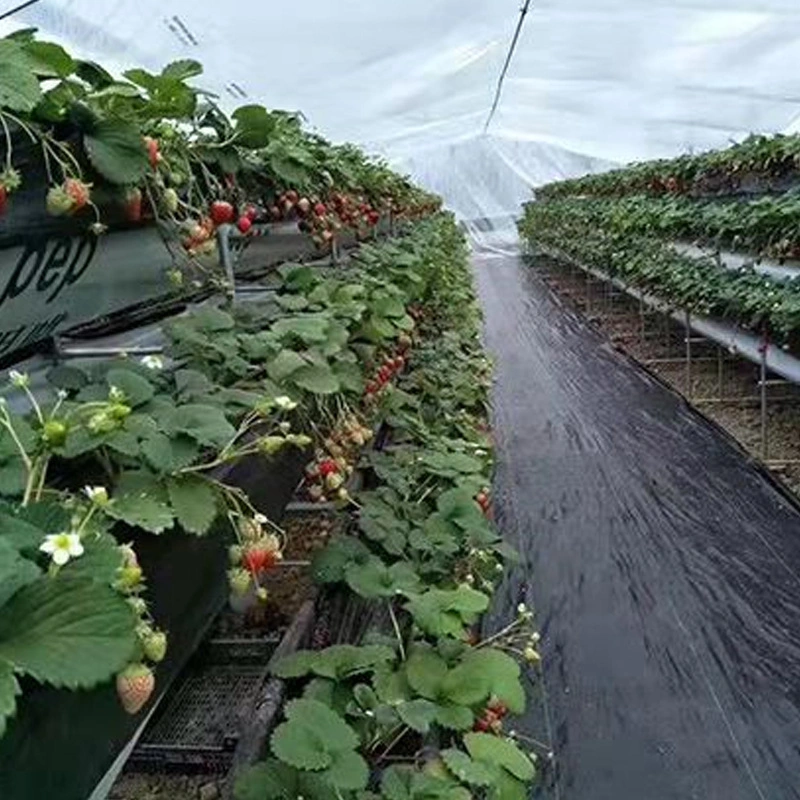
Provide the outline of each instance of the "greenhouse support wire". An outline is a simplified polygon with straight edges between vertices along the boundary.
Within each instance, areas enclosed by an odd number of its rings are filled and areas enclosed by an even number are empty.
[[[501,97],[504,81],[520,36],[530,5],[531,0],[526,0],[520,11],[520,15],[497,85],[492,105],[483,129],[483,133],[486,134],[497,109]]]
[[[29,7],[39,2],[39,0],[27,0],[27,1],[4,13],[0,14],[0,21],[12,16],[12,15]]]

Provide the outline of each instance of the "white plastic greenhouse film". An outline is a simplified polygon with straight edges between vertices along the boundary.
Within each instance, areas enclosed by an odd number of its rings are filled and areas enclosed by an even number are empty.
[[[309,0],[296,4],[271,2],[235,7],[202,0],[41,0],[0,23],[0,35],[26,25],[117,72],[134,65],[156,70],[175,58],[196,58],[207,68],[199,84],[217,93],[228,108],[250,101],[303,112],[311,124],[334,141],[351,140],[381,154],[434,190],[465,220],[509,218],[529,196],[531,187],[551,180],[606,168],[611,164],[724,146],[751,133],[800,129],[800,92],[796,68],[800,55],[800,4],[795,0],[533,0],[488,135],[484,131],[498,78],[519,16],[520,0],[406,0],[396,3],[361,0]],[[19,3],[5,0],[0,13]]]

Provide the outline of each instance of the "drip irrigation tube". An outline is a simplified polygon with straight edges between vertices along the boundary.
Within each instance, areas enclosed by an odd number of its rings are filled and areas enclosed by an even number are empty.
[[[675,251],[682,255],[693,258],[714,258],[722,268],[732,271],[738,271],[742,269],[752,269],[756,272],[774,280],[783,281],[790,280],[800,277],[800,263],[794,261],[784,265],[769,259],[757,259],[752,256],[746,256],[728,251],[721,251],[717,252],[706,250],[696,246],[681,242],[674,242],[671,246]]]
[[[668,315],[673,319],[683,325],[687,324],[690,329],[734,353],[758,365],[764,360],[766,369],[793,383],[800,384],[800,359],[774,345],[767,343],[765,348],[761,338],[735,325],[721,320],[676,310],[657,298],[640,291],[601,271],[588,267],[557,249],[537,245],[541,251],[560,260],[567,262],[598,279],[610,283],[630,296],[642,302],[649,307]]]

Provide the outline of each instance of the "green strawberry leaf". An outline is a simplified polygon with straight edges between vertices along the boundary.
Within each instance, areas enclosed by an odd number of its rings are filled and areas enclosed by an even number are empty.
[[[13,665],[14,669],[57,687],[89,688],[108,679],[128,663],[135,652],[137,641],[134,630],[136,618],[126,600],[111,588],[96,581],[61,575],[55,578],[42,578],[22,588],[6,603],[0,616],[0,661]]]
[[[9,662],[0,660],[0,739],[2,739],[6,729],[8,720],[16,713],[16,698],[22,693],[18,682],[14,674],[14,668]]]
[[[113,184],[137,184],[145,177],[149,169],[149,160],[142,136],[133,124],[120,120],[105,120],[98,123],[90,134],[84,135],[84,145],[90,160],[97,171]]]
[[[178,523],[187,532],[199,535],[203,535],[209,532],[218,514],[218,493],[213,484],[199,476],[188,475],[180,477],[172,478],[167,481],[167,489],[171,505]]]

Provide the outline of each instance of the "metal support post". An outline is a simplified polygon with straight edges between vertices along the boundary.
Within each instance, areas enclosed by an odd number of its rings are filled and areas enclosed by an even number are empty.
[[[768,458],[768,426],[767,413],[768,409],[767,380],[767,365],[768,337],[764,333],[760,349],[760,396],[761,450],[762,460],[766,461]]]
[[[686,366],[685,374],[686,378],[686,388],[687,396],[691,401],[692,395],[692,354],[691,319],[690,312],[686,311],[684,321],[686,332],[685,342]]]

